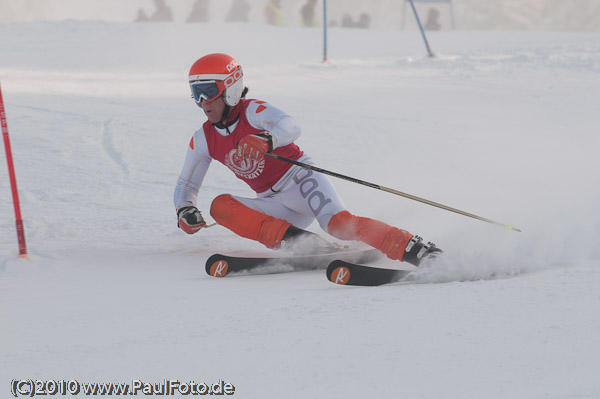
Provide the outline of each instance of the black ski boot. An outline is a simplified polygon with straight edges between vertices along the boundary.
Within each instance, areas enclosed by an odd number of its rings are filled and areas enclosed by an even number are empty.
[[[403,261],[411,264],[418,267],[422,260],[429,258],[434,258],[440,253],[444,251],[436,247],[434,243],[430,242],[429,241],[426,245],[423,241],[421,237],[415,235],[412,237],[407,245],[403,258]]]

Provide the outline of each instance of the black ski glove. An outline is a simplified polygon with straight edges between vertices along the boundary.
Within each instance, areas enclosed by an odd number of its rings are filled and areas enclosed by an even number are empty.
[[[190,202],[185,202],[179,206],[177,210],[178,220],[178,227],[188,234],[193,234],[197,232],[206,225],[206,223],[202,216],[201,212]]]

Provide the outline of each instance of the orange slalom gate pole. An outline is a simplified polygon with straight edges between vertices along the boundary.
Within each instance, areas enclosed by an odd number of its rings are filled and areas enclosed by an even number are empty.
[[[5,110],[2,94],[1,85],[0,88],[0,117],[8,167],[13,199],[14,208],[19,249],[19,254],[21,258],[27,258],[27,250],[26,246],[24,228],[21,213],[17,187],[16,178],[13,161]]]

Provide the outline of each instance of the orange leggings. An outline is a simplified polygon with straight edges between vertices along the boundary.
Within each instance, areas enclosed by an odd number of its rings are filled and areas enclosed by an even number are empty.
[[[353,215],[347,211],[343,211],[334,215],[329,222],[328,227],[328,232],[332,235],[342,240],[354,240],[363,242],[383,252],[388,258],[402,261],[405,249],[409,241],[413,236],[411,233],[388,225],[382,222],[372,219]]]
[[[250,239],[258,241],[269,248],[275,249],[280,247],[283,236],[291,224],[285,220],[272,217],[247,207],[230,195],[224,194],[215,198],[211,205],[210,213],[216,222],[232,231],[240,236]]]
[[[269,248],[275,249],[280,247],[282,238],[292,223],[262,213],[246,206],[228,194],[224,194],[215,198],[211,205],[210,213],[216,222],[243,237],[258,241]],[[333,215],[328,224],[328,232],[335,237],[342,240],[353,240],[363,242],[381,251],[391,259],[402,261],[404,252],[409,240],[413,237],[411,233],[388,225],[382,222],[372,219],[353,215],[346,210]]]

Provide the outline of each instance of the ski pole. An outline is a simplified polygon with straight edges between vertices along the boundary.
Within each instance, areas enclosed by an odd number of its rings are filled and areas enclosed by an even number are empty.
[[[509,224],[505,224],[451,207],[422,198],[393,189],[368,182],[355,178],[347,176],[334,172],[323,169],[294,160],[272,153],[266,153],[267,156],[302,167],[303,168],[321,173],[345,180],[394,194],[416,201],[469,217],[492,224],[502,226],[508,230],[511,230],[521,232],[521,230]]]

